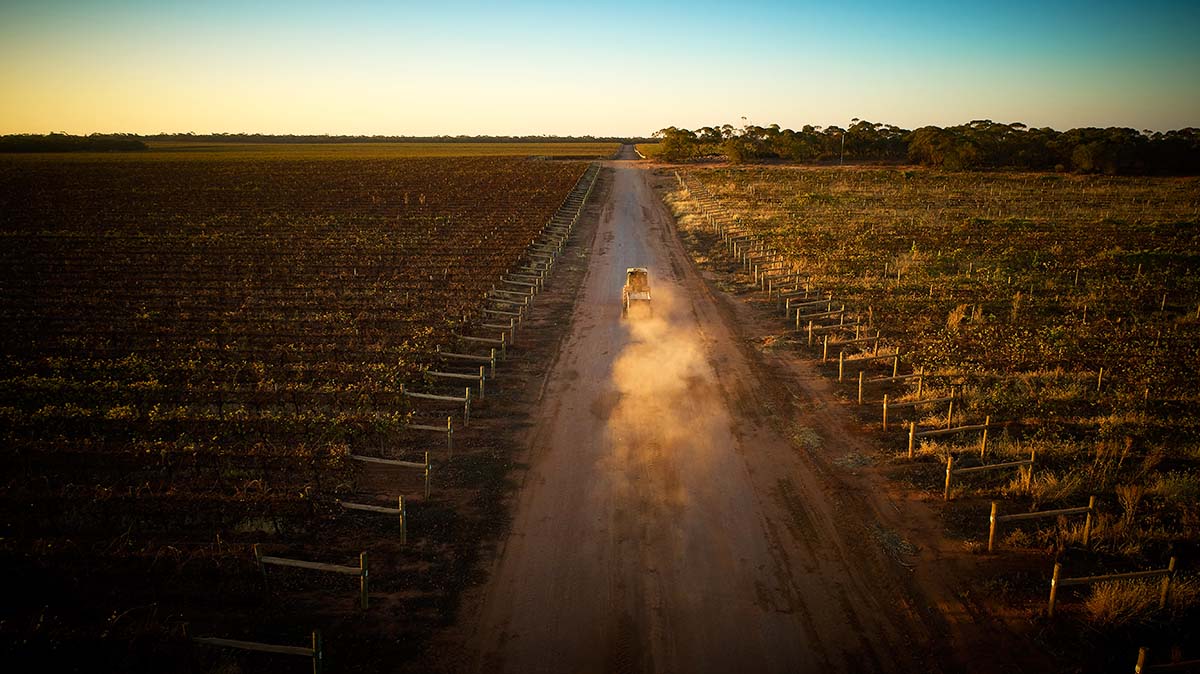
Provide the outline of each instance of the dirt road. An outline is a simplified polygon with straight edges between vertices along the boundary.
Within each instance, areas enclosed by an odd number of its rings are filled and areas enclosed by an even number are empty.
[[[940,634],[940,618],[897,581],[910,573],[888,545],[875,515],[857,499],[842,499],[837,481],[822,475],[804,457],[814,442],[839,442],[828,422],[801,429],[788,421],[766,390],[778,390],[755,362],[728,310],[722,310],[673,233],[669,215],[648,184],[648,172],[633,162],[613,161],[613,184],[596,234],[584,287],[573,314],[570,334],[550,373],[530,435],[529,467],[518,496],[511,534],[503,545],[477,615],[471,646],[478,671],[535,672],[893,672],[954,670],[930,661]],[[620,292],[626,267],[649,266],[654,297],[652,316],[621,317]]]

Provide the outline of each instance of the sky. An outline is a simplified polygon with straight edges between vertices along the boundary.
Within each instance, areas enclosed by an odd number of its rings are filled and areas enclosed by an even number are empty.
[[[457,2],[292,2],[131,0],[0,2],[0,133],[191,132],[401,135],[553,135],[644,136],[662,128],[730,124],[847,126],[853,117],[911,128],[988,119],[1040,127],[1121,126],[1160,131],[1200,124],[1200,1],[1177,1],[840,2],[572,2]]]

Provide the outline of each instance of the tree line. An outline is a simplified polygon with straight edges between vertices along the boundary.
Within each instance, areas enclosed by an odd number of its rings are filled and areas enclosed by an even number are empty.
[[[53,133],[48,135],[28,134],[20,134],[0,136],[0,152],[8,153],[73,152],[111,152],[140,151],[149,149],[146,143],[135,137],[123,134],[94,134],[86,136],[77,136],[65,134]]]
[[[855,162],[910,163],[952,170],[1007,168],[1111,174],[1200,174],[1200,129],[1190,128],[1164,132],[1137,131],[1129,128],[1077,128],[1062,132],[1049,128],[1031,128],[1021,123],[1000,123],[985,119],[949,127],[926,126],[913,130],[855,119],[848,128],[805,125],[798,130],[748,124],[738,129],[729,124],[692,130],[668,127],[653,134],[661,142],[659,158],[672,162],[708,158],[722,158],[735,163],[776,160],[804,163]]]

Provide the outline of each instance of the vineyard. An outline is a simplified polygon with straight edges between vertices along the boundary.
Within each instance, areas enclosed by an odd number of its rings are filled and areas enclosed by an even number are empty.
[[[134,161],[161,160],[169,161],[207,159],[228,160],[300,159],[311,160],[330,159],[342,161],[448,157],[452,158],[473,157],[548,158],[569,159],[602,159],[614,155],[620,146],[616,143],[600,142],[384,142],[334,143],[228,142],[214,142],[198,140],[150,140],[148,144],[152,152],[132,155],[127,158]]]
[[[35,657],[106,655],[130,668],[182,669],[177,654],[158,652],[191,621],[235,625],[294,639],[313,625],[310,614],[270,614],[250,545],[259,542],[342,564],[362,548],[327,550],[332,538],[396,537],[387,526],[346,517],[339,500],[355,496],[358,457],[424,467],[424,497],[429,497],[430,452],[451,448],[462,402],[440,407],[436,400],[480,397],[529,300],[551,269],[546,236],[560,245],[596,174],[586,163],[499,157],[422,157],[335,156],[332,149],[259,154],[239,147],[237,157],[131,156],[15,157],[0,162],[0,319],[5,324],[0,369],[0,432],[3,436],[0,553],[6,573],[2,646]],[[397,573],[374,582],[397,598],[386,613],[436,623],[453,600],[449,575],[465,573],[458,551],[427,536],[409,534],[410,554],[382,563]],[[428,531],[455,532],[475,526],[436,496],[422,512]],[[388,480],[393,494],[422,496],[422,470],[410,470]],[[398,569],[423,569],[419,582],[400,585]],[[278,584],[312,588],[311,579],[286,574]]]
[[[1178,635],[1196,617],[1200,588],[1193,571],[1200,551],[1200,206],[1200,182],[1193,178],[1121,179],[1026,173],[950,174],[919,170],[754,168],[680,170],[671,200],[683,231],[701,261],[732,273],[753,300],[781,316],[789,331],[782,340],[817,360],[864,422],[879,433],[880,454],[869,458],[899,482],[946,503],[943,516],[948,531],[973,552],[998,551],[985,587],[1013,605],[1043,614],[1053,565],[1060,563],[1066,577],[1165,568],[1172,556],[1172,589],[1160,608],[1158,592],[1134,581],[1095,584],[1090,591],[1060,593],[1058,610],[1107,634],[1140,626]],[[989,511],[1003,523],[989,539]],[[1026,514],[1065,510],[1058,518]]]

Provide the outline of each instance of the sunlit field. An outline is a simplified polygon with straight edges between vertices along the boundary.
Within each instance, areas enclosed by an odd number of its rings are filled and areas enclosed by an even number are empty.
[[[898,478],[941,499],[949,457],[959,468],[1036,458],[1035,464],[959,479],[948,490],[950,531],[978,550],[986,538],[990,500],[1004,513],[1086,506],[1095,495],[1098,513],[1087,536],[1080,521],[1043,520],[1003,527],[997,545],[1037,555],[1028,568],[1043,572],[1058,558],[1075,570],[1161,567],[1171,555],[1200,549],[1200,396],[1200,180],[1193,178],[1133,178],[1024,173],[951,173],[902,169],[741,168],[679,170],[685,180],[672,196],[688,235],[710,260],[727,259],[731,244],[715,237],[704,206],[735,235],[753,233],[781,255],[770,273],[791,270],[820,302],[789,312],[793,342],[836,379],[841,359],[851,364],[843,374],[839,392],[855,404],[860,369],[870,379],[917,372],[926,376],[885,386],[867,385],[859,412],[865,424],[880,428],[881,396],[891,393],[891,426],[880,437],[878,461],[895,465]],[[1157,604],[1124,610],[1112,606],[1123,595],[1102,587],[1082,612],[1095,625],[1120,631],[1153,618],[1167,623],[1197,606],[1194,594],[1181,593],[1171,615],[1157,614]],[[909,459],[909,433],[969,425],[992,424],[984,456],[979,432],[914,439]],[[1013,583],[1020,589],[1011,601],[1033,608],[1044,586]],[[924,398],[941,402],[912,406]]]

